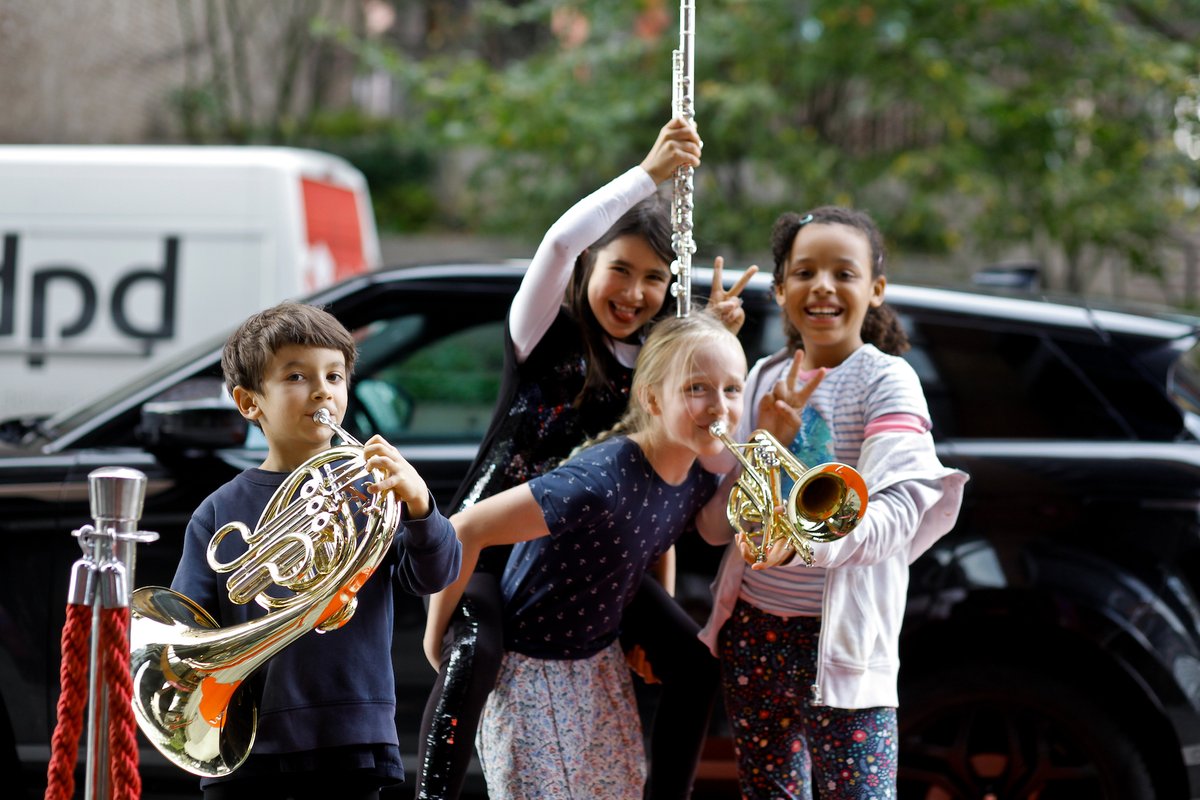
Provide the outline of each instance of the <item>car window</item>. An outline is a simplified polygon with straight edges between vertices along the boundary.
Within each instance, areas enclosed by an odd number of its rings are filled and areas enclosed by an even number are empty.
[[[1184,419],[1188,429],[1193,436],[1200,437],[1200,345],[1193,345],[1179,356],[1169,368],[1169,381],[1170,393],[1176,404],[1184,413]]]
[[[444,443],[476,442],[483,438],[498,394],[504,356],[503,319],[469,323],[453,329],[424,314],[413,314],[375,322],[355,332],[359,340],[360,360],[352,384],[352,423],[357,430],[380,433],[395,444],[431,442]]]
[[[1097,439],[1128,438],[1131,432],[1111,399],[1098,392],[1094,380],[1066,352],[1062,345],[1046,334],[1007,330],[990,330],[967,324],[906,319],[914,349],[906,356],[921,379],[935,427],[935,436],[966,438],[1064,438]],[[1090,346],[1073,343],[1077,355],[1098,349],[1100,343]]]

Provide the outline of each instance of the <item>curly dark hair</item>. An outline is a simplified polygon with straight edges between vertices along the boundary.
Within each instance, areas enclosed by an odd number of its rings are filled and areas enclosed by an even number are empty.
[[[839,224],[859,230],[867,239],[872,255],[872,278],[885,275],[886,252],[882,235],[873,219],[864,211],[836,206],[821,206],[805,213],[786,212],[777,219],[772,229],[771,244],[774,261],[773,281],[776,287],[782,285],[785,266],[796,236],[804,225],[812,223]],[[868,309],[861,330],[863,341],[872,344],[885,353],[899,355],[911,348],[907,336],[894,312],[887,304]],[[798,331],[785,314],[782,318],[786,337],[791,348],[803,350],[803,343]]]

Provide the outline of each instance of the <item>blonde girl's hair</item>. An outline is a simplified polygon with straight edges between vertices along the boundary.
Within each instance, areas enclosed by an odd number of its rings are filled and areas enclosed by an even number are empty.
[[[572,454],[615,436],[639,433],[650,427],[653,417],[646,408],[645,399],[649,389],[664,386],[688,371],[700,352],[731,346],[741,352],[741,342],[716,317],[704,309],[692,310],[687,317],[664,317],[652,326],[636,362],[628,405],[624,414],[614,426],[580,445]]]

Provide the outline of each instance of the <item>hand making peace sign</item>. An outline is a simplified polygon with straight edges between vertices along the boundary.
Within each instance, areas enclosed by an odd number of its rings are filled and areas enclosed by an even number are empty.
[[[745,315],[740,294],[758,269],[756,265],[749,266],[735,284],[727,292],[723,287],[722,278],[723,258],[719,256],[714,259],[712,287],[706,308],[721,320],[722,324],[733,333],[737,335],[745,320]]]
[[[799,374],[805,351],[797,349],[785,377],[780,378],[768,393],[764,395],[759,402],[757,419],[759,427],[764,428],[786,446],[792,442],[800,429],[803,408],[826,374],[825,368],[818,369],[808,380],[801,384]]]

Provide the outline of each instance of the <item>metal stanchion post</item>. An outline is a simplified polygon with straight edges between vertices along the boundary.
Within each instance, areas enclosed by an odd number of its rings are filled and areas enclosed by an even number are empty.
[[[113,787],[109,785],[109,717],[107,680],[99,653],[101,638],[101,609],[128,608],[135,567],[136,543],[155,541],[159,534],[137,530],[142,512],[146,478],[139,470],[105,466],[89,473],[89,497],[94,524],[84,526],[74,532],[84,553],[84,559],[77,563],[72,575],[69,602],[92,607],[92,622],[89,661],[89,702],[85,799],[112,797]]]

